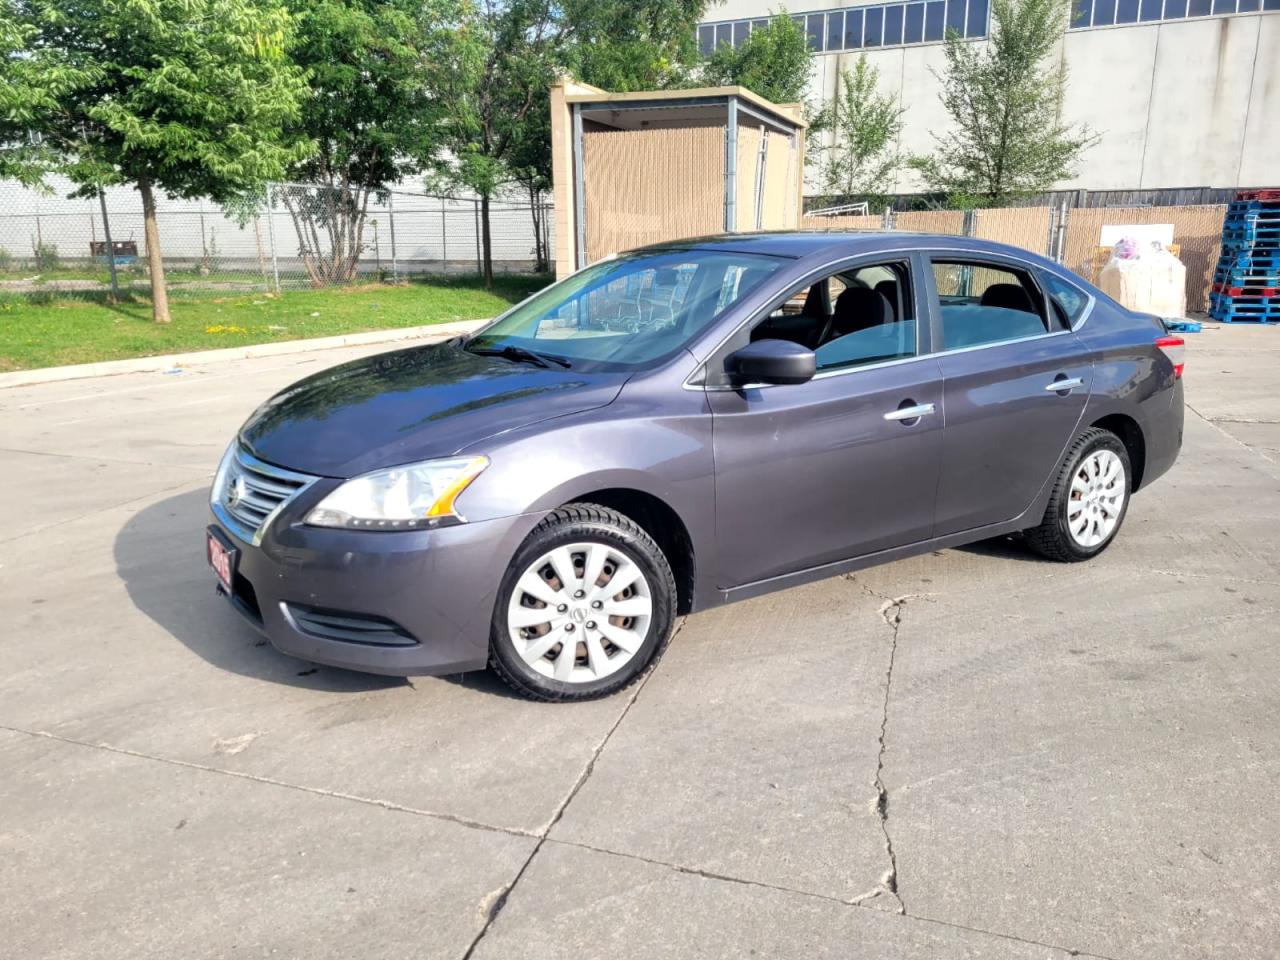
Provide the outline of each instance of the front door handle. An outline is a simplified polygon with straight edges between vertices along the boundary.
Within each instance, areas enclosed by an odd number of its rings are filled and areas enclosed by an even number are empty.
[[[1079,377],[1069,378],[1065,378],[1056,379],[1044,387],[1045,392],[1069,392],[1074,389],[1083,386],[1083,379]]]
[[[882,417],[887,421],[899,421],[916,420],[923,416],[932,415],[935,411],[935,405],[931,402],[912,406],[904,407],[885,413]]]

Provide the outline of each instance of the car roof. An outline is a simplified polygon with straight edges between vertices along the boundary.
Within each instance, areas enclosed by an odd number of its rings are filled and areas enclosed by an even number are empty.
[[[822,255],[831,259],[905,248],[939,248],[1012,255],[1022,259],[1048,264],[1044,257],[1021,248],[983,239],[947,234],[901,231],[843,230],[839,231],[787,231],[723,234],[675,240],[641,248],[640,252],[652,253],[692,249],[747,253],[800,259]]]

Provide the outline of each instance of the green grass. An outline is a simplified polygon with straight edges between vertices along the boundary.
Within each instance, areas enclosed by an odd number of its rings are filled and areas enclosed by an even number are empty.
[[[150,302],[136,298],[116,305],[70,297],[35,303],[20,297],[0,299],[0,371],[156,355],[491,317],[547,283],[546,277],[498,277],[489,291],[475,278],[436,278],[399,286],[369,285],[330,290],[286,292],[278,296],[255,294],[197,298],[189,295],[171,300],[172,324],[158,325],[152,321]]]

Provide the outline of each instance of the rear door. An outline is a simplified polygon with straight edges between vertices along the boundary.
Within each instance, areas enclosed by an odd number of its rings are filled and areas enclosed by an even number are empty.
[[[934,536],[942,536],[1012,519],[1027,509],[1051,475],[1080,422],[1092,385],[1093,369],[1061,311],[1054,308],[1028,267],[999,257],[973,257],[949,251],[930,255],[929,283],[933,330],[943,381],[944,434]]]

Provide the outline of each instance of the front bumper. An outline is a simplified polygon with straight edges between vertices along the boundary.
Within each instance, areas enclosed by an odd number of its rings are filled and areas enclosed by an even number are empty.
[[[234,608],[281,652],[315,663],[386,675],[450,674],[481,668],[486,665],[492,609],[509,560],[540,516],[526,515],[425,530],[388,533],[317,528],[276,516],[255,545],[237,537],[215,514],[209,528],[238,550],[238,561],[229,597]],[[391,624],[399,630],[356,632],[331,627],[346,620]],[[328,626],[318,632],[310,615],[319,610]],[[335,633],[361,638],[336,639]]]

